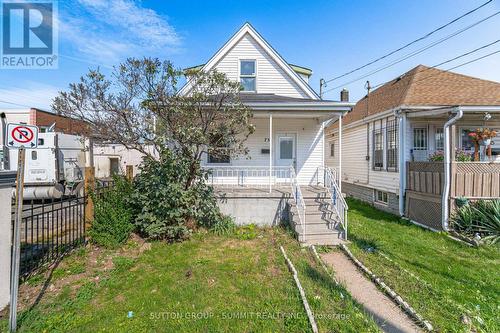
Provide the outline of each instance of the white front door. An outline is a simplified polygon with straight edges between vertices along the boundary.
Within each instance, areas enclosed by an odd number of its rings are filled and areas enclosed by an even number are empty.
[[[277,138],[276,143],[277,143],[276,152],[277,152],[276,157],[276,166],[292,166],[296,167],[296,133],[281,133],[277,134]]]

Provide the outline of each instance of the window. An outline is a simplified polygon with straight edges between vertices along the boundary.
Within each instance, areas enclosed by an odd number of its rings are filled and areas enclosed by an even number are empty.
[[[438,150],[444,150],[444,135],[443,128],[436,128],[435,135],[435,149]]]
[[[280,159],[293,159],[293,138],[287,137],[281,137],[279,138],[280,152]]]
[[[383,191],[375,190],[375,201],[380,203],[387,204],[388,202],[388,193]]]
[[[374,130],[373,135],[373,169],[376,170],[381,170],[383,167],[383,157],[384,149],[383,134],[383,130],[381,129],[376,129],[378,130]]]
[[[37,160],[37,151],[33,150],[32,152],[31,150],[31,159],[33,160]]]
[[[333,157],[335,156],[335,145],[336,144],[332,143],[330,145],[330,156]]]
[[[427,128],[414,128],[413,131],[413,149],[416,150],[426,150],[428,149],[427,140]]]
[[[386,129],[387,143],[386,166],[388,171],[397,171],[398,163],[398,124],[396,120],[387,121]]]
[[[255,92],[256,90],[256,60],[240,60],[240,82],[244,91]]]

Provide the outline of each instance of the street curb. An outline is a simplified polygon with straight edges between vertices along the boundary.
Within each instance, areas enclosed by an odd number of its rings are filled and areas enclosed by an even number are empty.
[[[318,333],[318,329],[312,311],[306,298],[304,289],[302,287],[298,277],[298,274],[295,268],[292,263],[287,256],[283,247],[284,246],[280,246],[280,249],[283,256],[284,257],[289,269],[292,274],[295,281],[296,285],[299,290],[300,295],[305,309],[311,326],[311,328],[314,333]]]
[[[430,332],[433,331],[433,326],[419,314],[400,296],[393,290],[389,287],[378,277],[373,273],[356,258],[344,244],[340,244],[340,247],[345,253],[355,264],[360,270],[364,273],[377,285],[384,291],[384,293],[388,296],[398,305],[419,325],[423,328]]]

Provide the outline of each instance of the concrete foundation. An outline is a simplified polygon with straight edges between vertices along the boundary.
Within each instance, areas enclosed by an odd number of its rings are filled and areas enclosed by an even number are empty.
[[[342,182],[342,192],[349,196],[366,202],[371,204],[376,208],[387,212],[395,214],[399,214],[399,203],[398,196],[394,193],[388,192],[388,203],[386,204],[375,201],[374,189],[369,187],[350,183],[346,182]]]
[[[222,213],[233,217],[237,225],[242,225],[255,224],[259,226],[275,226],[285,221],[288,221],[289,213],[289,206],[288,204],[289,196],[284,194],[283,195],[274,193],[267,195],[261,193],[257,195],[244,195],[232,193],[224,193],[218,195],[218,204]]]

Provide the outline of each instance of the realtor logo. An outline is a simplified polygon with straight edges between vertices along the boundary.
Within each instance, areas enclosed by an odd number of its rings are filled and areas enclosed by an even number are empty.
[[[2,3],[2,41],[1,60],[0,67],[12,69],[26,69],[57,68],[57,33],[56,28],[57,24],[57,2],[48,0],[43,1],[41,0],[22,1],[4,0]]]

